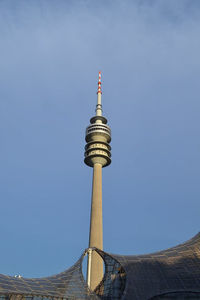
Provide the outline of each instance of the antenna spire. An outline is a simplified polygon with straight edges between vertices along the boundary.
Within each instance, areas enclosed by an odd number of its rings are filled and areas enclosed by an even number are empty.
[[[102,116],[102,110],[101,97],[102,93],[101,86],[101,72],[99,71],[98,79],[98,83],[97,98],[96,112],[96,116]]]

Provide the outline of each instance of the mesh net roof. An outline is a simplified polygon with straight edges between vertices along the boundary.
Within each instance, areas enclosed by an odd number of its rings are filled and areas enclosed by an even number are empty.
[[[104,252],[94,248],[94,252],[96,250],[105,262],[105,276],[96,291],[94,292],[89,289],[87,284],[84,279],[82,272],[82,262],[87,250],[71,268],[59,274],[50,277],[27,279],[22,277],[18,278],[4,275],[0,275],[0,295],[4,300],[5,297],[18,300],[25,298],[38,300],[47,298],[60,299],[120,299],[125,285],[125,274],[123,269],[117,261],[109,255]]]
[[[97,287],[94,292],[89,289],[84,279],[82,272],[82,261],[87,251],[79,259],[71,268],[59,274],[53,276],[42,278],[27,279],[22,277],[18,278],[4,275],[0,275],[0,300],[20,300],[25,299],[29,300],[62,299],[122,299],[126,300],[165,299],[200,299],[200,233],[187,242],[173,248],[147,255],[138,255],[128,256],[109,254],[98,249],[93,249],[103,258],[105,265],[105,273],[103,279]]]
[[[161,299],[164,299],[164,295],[171,294],[171,298],[167,298],[172,300],[172,293],[179,299],[191,299],[189,298],[184,298],[183,294],[194,292],[196,299],[200,299],[200,233],[188,241],[172,248],[151,254],[145,255],[124,256],[118,255],[112,255],[121,264],[125,271],[126,275],[126,286],[123,294],[122,299],[134,299],[138,300],[145,299],[150,299],[156,296],[158,297],[154,299],[159,299],[158,295],[163,295]],[[178,295],[182,292],[182,298]]]

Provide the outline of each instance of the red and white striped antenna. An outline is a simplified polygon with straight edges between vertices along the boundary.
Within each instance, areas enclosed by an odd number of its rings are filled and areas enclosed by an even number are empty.
[[[101,87],[101,73],[99,70],[98,83],[98,89],[97,94],[100,94],[98,93],[102,94]]]
[[[102,110],[101,97],[102,93],[101,86],[101,73],[99,70],[98,79],[98,83],[97,98],[96,113],[97,116],[102,116]]]

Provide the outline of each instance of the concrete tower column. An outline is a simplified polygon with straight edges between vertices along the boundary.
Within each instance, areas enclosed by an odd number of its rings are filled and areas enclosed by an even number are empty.
[[[111,140],[111,131],[107,123],[107,119],[102,116],[101,91],[101,74],[99,71],[99,76],[97,96],[96,115],[90,119],[90,125],[86,129],[86,135],[85,139],[87,143],[85,147],[85,164],[93,168],[93,182],[92,193],[91,208],[90,225],[89,244],[89,248],[93,248],[96,247],[103,251],[103,230],[102,207],[102,167],[108,166],[111,162],[111,154],[110,152],[111,148],[109,144]],[[89,251],[88,257],[88,261],[87,280],[88,284],[91,290],[94,290],[101,280],[103,276],[103,261],[99,255],[94,251]]]
[[[103,234],[102,211],[102,165],[98,163],[95,163],[93,169],[93,184],[92,191],[91,212],[90,225],[89,244],[89,248],[95,247],[103,250]],[[90,287],[93,291],[95,288],[102,279],[103,275],[103,262],[100,256],[94,251],[91,253],[90,280]]]

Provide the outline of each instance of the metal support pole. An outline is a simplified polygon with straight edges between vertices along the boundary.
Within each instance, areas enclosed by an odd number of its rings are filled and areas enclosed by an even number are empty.
[[[90,247],[88,250],[88,261],[87,276],[87,283],[90,288],[91,285],[91,266],[92,254],[92,250]]]

